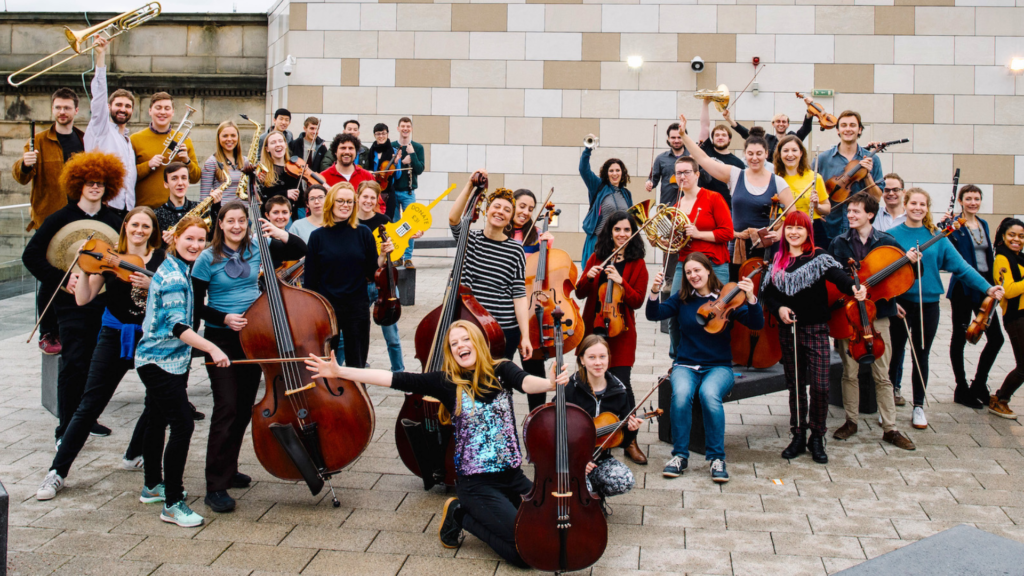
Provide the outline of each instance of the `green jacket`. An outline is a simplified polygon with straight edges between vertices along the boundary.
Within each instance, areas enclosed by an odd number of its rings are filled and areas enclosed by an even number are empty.
[[[414,149],[414,154],[411,155],[412,177],[411,189],[408,171],[404,171],[396,175],[393,189],[396,191],[415,191],[418,187],[418,176],[423,173],[425,166],[424,160],[425,154],[422,144],[412,141],[411,143]],[[392,145],[396,150],[401,146],[397,141],[393,141]],[[398,167],[406,167],[406,165],[402,164]],[[403,150],[403,157],[407,155]]]

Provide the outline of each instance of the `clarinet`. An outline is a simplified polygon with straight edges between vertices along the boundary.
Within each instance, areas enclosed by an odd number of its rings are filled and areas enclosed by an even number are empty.
[[[956,168],[953,178],[952,193],[947,213],[951,215],[950,217],[946,218],[940,223],[939,227],[944,228],[950,224],[952,220],[952,216],[957,198],[958,184],[960,173],[960,169]]]

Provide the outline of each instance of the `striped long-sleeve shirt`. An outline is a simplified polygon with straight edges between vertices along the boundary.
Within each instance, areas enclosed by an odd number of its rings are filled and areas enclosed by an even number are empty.
[[[222,170],[218,168],[218,162],[215,156],[211,155],[206,161],[203,166],[200,182],[200,199],[204,199],[209,196],[211,190],[223,184],[223,179]],[[224,203],[237,199],[236,192],[242,173],[240,170],[227,166],[225,166],[229,173],[231,178],[231,184],[224,192],[221,202]]]
[[[469,288],[480,303],[495,319],[503,329],[512,329],[518,326],[515,314],[514,299],[526,297],[525,280],[525,256],[522,248],[518,243],[511,239],[500,242],[486,238],[481,230],[470,230],[469,234],[466,257],[462,278],[462,284]],[[457,241],[463,232],[461,223],[450,228]]]

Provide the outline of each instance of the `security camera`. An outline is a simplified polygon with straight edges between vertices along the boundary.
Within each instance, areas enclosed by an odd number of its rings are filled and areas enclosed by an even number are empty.
[[[705,67],[704,60],[700,56],[696,56],[691,60],[690,65],[691,69],[696,73],[700,73],[704,71]]]
[[[296,58],[288,54],[283,67],[283,71],[286,76],[290,76],[294,70],[294,66],[297,62]]]

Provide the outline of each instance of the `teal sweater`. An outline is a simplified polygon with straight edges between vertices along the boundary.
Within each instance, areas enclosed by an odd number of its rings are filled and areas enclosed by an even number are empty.
[[[952,273],[969,287],[984,293],[990,288],[990,284],[973,268],[968,264],[950,242],[938,241],[922,253],[921,265],[923,284],[922,299],[924,303],[938,302],[944,293],[943,285],[939,272],[943,270]],[[934,236],[926,227],[910,228],[905,223],[886,231],[892,235],[905,251],[924,244]],[[918,281],[901,297],[916,303],[919,292]]]

